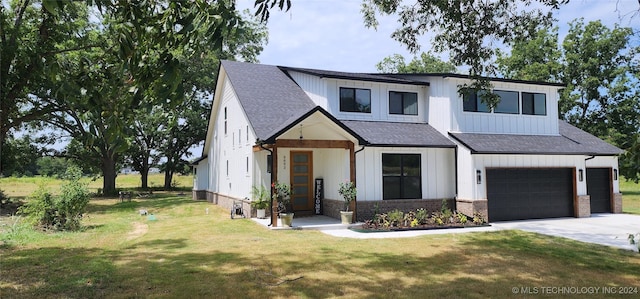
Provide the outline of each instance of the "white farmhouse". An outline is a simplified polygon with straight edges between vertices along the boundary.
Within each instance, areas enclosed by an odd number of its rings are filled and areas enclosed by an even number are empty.
[[[357,220],[370,219],[375,212],[421,208],[439,211],[443,200],[465,214],[481,213],[490,221],[558,217],[588,217],[593,213],[622,212],[618,180],[618,156],[622,150],[558,119],[558,92],[562,84],[491,78],[495,91],[502,100],[492,111],[481,101],[482,93],[459,96],[458,85],[471,82],[467,76],[456,74],[362,74],[223,61],[221,64],[202,158],[195,161],[194,197],[228,207],[251,196],[251,186],[269,186],[276,181],[291,184],[293,190],[292,203],[296,216],[322,214],[337,218],[343,207],[337,188],[341,182],[354,181],[357,186],[357,200],[353,205]],[[318,179],[322,179],[322,199],[316,202],[315,191]]]

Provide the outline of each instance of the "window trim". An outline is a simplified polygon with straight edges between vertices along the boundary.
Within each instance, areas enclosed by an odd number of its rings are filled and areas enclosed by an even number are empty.
[[[422,191],[423,183],[422,179],[423,175],[422,162],[422,153],[382,153],[380,161],[382,165],[382,200],[395,200],[418,199],[422,199],[423,194]],[[401,168],[399,176],[394,176],[384,175],[384,165],[383,161],[385,155],[394,155],[401,156]],[[398,197],[389,198],[385,198],[385,194],[384,190],[385,186],[384,178],[387,177],[400,177],[400,185],[399,189],[400,193]],[[411,175],[404,175],[404,156],[417,156],[418,160],[419,176]],[[419,193],[418,197],[406,197],[404,194],[404,178],[418,178],[419,184],[418,189]]]
[[[523,91],[522,90],[521,95],[522,115],[533,116],[547,116],[548,114],[547,109],[548,105],[546,104],[548,103],[547,98],[547,94],[542,92],[535,92]],[[524,112],[524,93],[532,95],[539,94],[544,95],[544,113],[542,114],[536,114],[535,111],[535,97],[532,97],[533,103],[533,114],[525,113]]]
[[[371,114],[372,106],[372,91],[371,89],[352,87],[339,87],[338,98],[339,101],[338,104],[339,111],[345,113],[364,113]],[[357,104],[356,99],[357,90],[361,90],[368,91],[369,95],[369,104],[368,102],[369,111],[355,111],[343,110],[342,107],[343,107],[342,102],[342,90],[344,89],[349,89],[353,90],[354,97],[353,101]]]
[[[515,112],[497,112],[496,109],[498,106],[496,105],[493,110],[492,113],[503,114],[508,114],[517,115],[521,114],[521,100],[520,91],[507,90],[503,90],[495,89],[491,92],[498,92],[511,93],[515,93],[517,97],[517,109],[519,109]],[[502,97],[501,100],[502,102]]]
[[[419,97],[418,92],[407,91],[403,91],[389,90],[388,95],[388,102],[389,106],[388,113],[391,115],[419,116]],[[405,113],[405,95],[406,95],[409,94],[415,95],[416,110],[415,114]],[[395,113],[391,111],[391,93],[401,94],[400,100],[402,108],[402,113]]]

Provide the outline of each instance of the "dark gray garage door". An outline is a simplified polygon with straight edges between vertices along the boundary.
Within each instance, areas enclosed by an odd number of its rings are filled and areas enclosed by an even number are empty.
[[[611,170],[608,168],[587,168],[587,194],[589,194],[591,199],[591,213],[611,213],[611,203],[610,199],[611,193],[610,176]]]
[[[573,168],[501,168],[499,169],[487,169],[486,173],[488,208],[488,216],[490,221],[495,221],[563,217],[570,217],[574,215],[573,200]]]

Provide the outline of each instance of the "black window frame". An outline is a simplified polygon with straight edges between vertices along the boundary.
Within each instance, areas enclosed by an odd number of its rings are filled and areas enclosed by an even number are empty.
[[[389,91],[389,114],[394,115],[408,115],[417,116],[419,113],[418,93],[416,92],[394,91]],[[405,102],[407,94],[408,95],[414,95],[415,97],[415,106],[416,104],[415,114],[411,113],[406,113],[406,107],[407,107]],[[392,93],[399,94],[400,96],[400,103],[402,108],[402,112],[398,113],[399,112],[392,112],[392,108],[391,110],[392,104],[391,105],[392,97]]]
[[[422,199],[422,154],[392,153],[382,153],[382,174],[383,200],[392,200],[415,199]],[[393,174],[385,173],[385,162],[386,158],[391,158],[395,156],[400,158],[400,167],[399,174]],[[418,175],[408,175],[404,167],[411,167],[415,169],[416,165],[410,166],[405,166],[407,162],[408,158],[415,159],[417,158],[417,170]],[[388,189],[387,184],[396,183],[396,179],[399,185],[398,190],[399,194],[392,196],[389,194],[390,190]],[[408,195],[412,191],[408,189],[413,179],[414,183],[417,178],[417,194],[412,196]]]
[[[504,90],[495,90],[492,92],[496,94],[500,97],[500,101],[494,108],[492,112],[494,113],[503,114],[520,114],[520,92],[516,91]],[[516,106],[517,110],[515,112],[503,111],[498,111],[498,108],[502,102],[503,98],[500,94],[501,93],[506,93],[515,94],[516,96]]]
[[[465,112],[486,113],[490,113],[492,112],[486,104],[482,103],[480,91],[476,90],[472,90],[465,93],[463,97],[463,111]],[[486,108],[486,110],[478,110],[481,106]]]
[[[339,108],[341,112],[362,113],[371,113],[371,89],[367,89],[351,87],[339,87]],[[368,92],[368,106],[363,106],[366,108],[363,110],[355,109],[359,106],[356,100],[357,96],[359,90]],[[353,103],[343,103],[348,99],[343,97],[343,90],[353,90]]]
[[[523,115],[545,116],[547,115],[547,106],[546,93],[526,92],[521,92],[522,112]],[[544,109],[543,113],[537,113],[535,102],[535,95],[543,95],[544,97]],[[525,94],[527,95],[531,95],[532,104],[531,107],[532,112],[525,111]]]

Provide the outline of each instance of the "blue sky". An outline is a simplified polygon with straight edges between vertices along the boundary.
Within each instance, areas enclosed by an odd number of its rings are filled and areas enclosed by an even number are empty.
[[[266,64],[358,72],[376,72],[375,65],[384,58],[395,53],[401,54],[408,58],[413,57],[404,47],[390,37],[397,25],[396,17],[387,17],[380,19],[380,25],[377,30],[369,29],[364,26],[360,9],[362,0],[292,0],[292,8],[286,13],[273,9],[269,22],[269,43],[259,57],[260,62]],[[640,30],[640,15],[632,16],[632,12],[637,12],[640,5],[637,0],[572,0],[569,4],[562,7],[555,15],[558,20],[560,40],[564,38],[570,21],[583,16],[585,21],[600,20],[611,28],[615,23]],[[253,13],[253,0],[238,0],[237,9],[250,9]],[[430,50],[430,37],[426,36],[422,38],[422,50]],[[447,59],[446,54],[442,54],[442,58]]]

